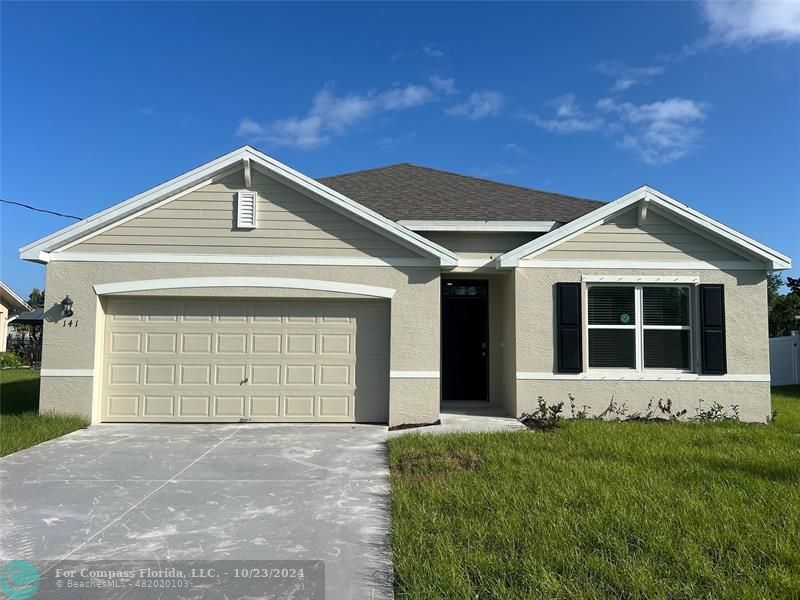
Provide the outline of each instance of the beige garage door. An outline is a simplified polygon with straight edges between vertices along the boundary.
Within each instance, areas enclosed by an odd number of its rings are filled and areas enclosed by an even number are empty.
[[[379,301],[223,300],[115,298],[108,301],[104,359],[103,421],[201,422],[206,421],[332,421],[386,422],[388,418],[388,303]]]

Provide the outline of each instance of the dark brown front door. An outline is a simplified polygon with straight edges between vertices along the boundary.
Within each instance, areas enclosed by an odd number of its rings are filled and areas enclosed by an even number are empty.
[[[488,283],[484,280],[468,280],[452,279],[442,281],[442,400],[447,401],[462,401],[467,400],[488,401]]]

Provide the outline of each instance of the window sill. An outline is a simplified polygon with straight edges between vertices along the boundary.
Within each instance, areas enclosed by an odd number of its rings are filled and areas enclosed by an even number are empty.
[[[560,373],[553,373],[517,372],[517,380],[564,380],[605,381],[715,381],[770,382],[770,374],[743,374],[705,375],[689,372],[667,371],[590,371],[576,374]]]

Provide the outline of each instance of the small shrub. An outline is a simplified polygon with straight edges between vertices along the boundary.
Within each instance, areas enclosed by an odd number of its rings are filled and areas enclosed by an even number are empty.
[[[730,414],[726,412],[722,405],[717,402],[713,402],[708,409],[703,409],[703,401],[701,398],[696,410],[696,414],[693,420],[714,422],[725,421],[740,421],[739,406],[734,404],[730,405],[731,410]]]
[[[20,356],[13,352],[2,352],[0,355],[0,368],[18,368],[23,366],[23,362]]]
[[[568,396],[570,401],[571,417],[574,419],[578,419],[580,420],[588,418],[589,410],[592,408],[588,405],[583,405],[580,410],[576,411],[576,405],[575,398],[573,394],[569,393]]]
[[[663,399],[659,399],[657,405],[662,415],[669,419],[671,421],[676,421],[680,419],[685,416],[688,411],[684,409],[673,413],[672,400],[668,398],[665,402]]]
[[[526,413],[522,414],[519,420],[530,429],[535,429],[545,431],[550,431],[559,427],[564,403],[562,402],[548,406],[543,397],[539,396],[537,400],[538,407],[537,410],[530,414]]]

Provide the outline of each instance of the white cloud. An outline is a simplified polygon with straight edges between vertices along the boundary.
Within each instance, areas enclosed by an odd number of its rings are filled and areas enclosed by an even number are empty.
[[[378,97],[379,103],[385,110],[398,110],[418,106],[429,102],[434,99],[434,94],[429,88],[419,85],[409,85],[403,88],[395,88],[387,91]]]
[[[553,108],[555,115],[550,118],[544,118],[537,114],[523,114],[523,118],[550,132],[567,134],[594,131],[603,127],[603,120],[600,116],[586,115],[577,102],[574,94],[566,94],[552,100],[547,104]]]
[[[530,154],[527,148],[515,142],[506,143],[503,149],[521,157],[526,157]]]
[[[504,106],[505,102],[504,96],[500,92],[488,90],[472,92],[465,102],[452,106],[446,110],[447,115],[460,116],[473,120],[477,120],[490,116],[496,116]]]
[[[710,41],[728,44],[747,43],[765,41],[778,41],[795,42],[800,41],[800,2],[793,1],[755,0],[751,1],[705,0],[702,4],[702,13],[709,26]]]
[[[457,93],[457,90],[455,86],[455,80],[452,78],[445,78],[435,75],[430,77],[431,86],[436,91],[448,95],[452,95]]]
[[[637,153],[644,162],[653,165],[663,165],[685,157],[698,146],[703,131],[696,125],[707,118],[708,106],[704,103],[682,98],[673,98],[648,104],[637,105],[629,102],[619,103],[610,98],[602,98],[597,103],[598,110],[618,117],[619,121],[612,124],[611,132],[621,131],[621,145]]]
[[[342,135],[354,126],[381,112],[402,110],[422,105],[435,100],[435,95],[429,87],[410,84],[404,87],[397,87],[381,92],[371,92],[363,95],[355,94],[337,96],[332,88],[327,86],[314,96],[310,110],[305,116],[284,118],[265,123],[260,123],[248,117],[242,118],[235,135],[268,142],[278,145],[292,146],[303,149],[312,149],[330,142],[333,136]]]
[[[648,83],[653,77],[663,74],[665,68],[662,66],[630,67],[618,62],[606,61],[598,64],[595,68],[599,72],[614,78],[615,80],[611,88],[612,92],[621,92],[626,90],[635,85]]]
[[[441,50],[437,48],[432,44],[428,44],[423,46],[421,50],[426,56],[433,58],[445,58],[446,54]]]

